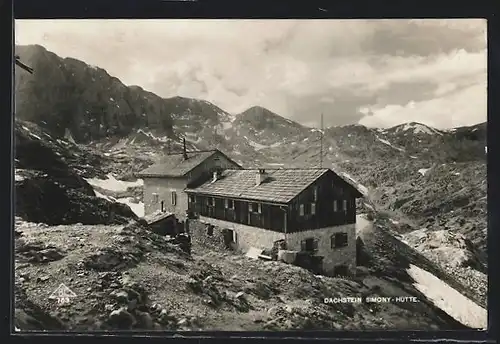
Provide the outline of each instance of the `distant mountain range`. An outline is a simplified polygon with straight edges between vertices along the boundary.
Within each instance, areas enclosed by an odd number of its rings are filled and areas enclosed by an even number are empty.
[[[131,157],[147,158],[150,163],[166,152],[181,150],[181,137],[186,138],[189,149],[219,148],[245,166],[261,166],[276,168],[291,166],[330,167],[346,174],[366,190],[367,196],[378,210],[399,219],[402,231],[421,228],[440,229],[445,228],[465,234],[485,254],[481,259],[485,262],[486,244],[486,123],[447,130],[439,130],[420,123],[407,123],[387,129],[368,128],[361,125],[350,125],[326,128],[322,137],[320,130],[303,126],[257,105],[239,114],[231,114],[207,101],[177,97],[164,99],[137,86],[126,86],[102,69],[71,58],[62,58],[37,45],[16,47],[16,53],[23,61],[34,69],[34,75],[21,71],[17,73],[15,86],[16,118],[37,124],[54,137],[83,144],[102,156],[107,171],[115,169],[118,175],[128,174],[144,167],[144,163],[128,166],[113,163],[111,157],[125,154]]]

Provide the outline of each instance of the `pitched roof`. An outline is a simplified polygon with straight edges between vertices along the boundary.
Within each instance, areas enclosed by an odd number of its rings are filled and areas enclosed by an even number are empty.
[[[155,212],[150,214],[149,214],[143,217],[149,225],[153,224],[164,219],[168,217],[173,216],[173,213],[164,212],[158,211]]]
[[[219,150],[211,150],[207,151],[201,151],[187,152],[188,159],[184,161],[183,153],[179,153],[167,155],[160,163],[153,165],[138,173],[137,176],[144,177],[182,177],[199,165],[205,160],[217,152]]]
[[[206,194],[217,196],[239,198],[244,199],[265,201],[279,203],[288,203],[311,184],[330,169],[323,168],[321,169],[284,169],[266,170],[268,177],[264,182],[257,186],[255,186],[257,169],[233,170],[226,170],[222,172],[220,179],[214,182],[209,181],[196,188],[190,189],[186,189],[187,192]]]

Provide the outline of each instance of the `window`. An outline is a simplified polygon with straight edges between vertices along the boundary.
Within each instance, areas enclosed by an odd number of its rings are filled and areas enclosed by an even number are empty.
[[[177,195],[175,191],[172,191],[171,196],[171,201],[172,205],[174,205],[175,207],[177,199]]]
[[[165,201],[161,201],[161,212],[164,212],[165,211],[164,202]]]
[[[190,195],[189,197],[189,201],[192,203],[196,203],[196,199],[195,195]]]
[[[152,195],[153,201],[153,203],[158,203],[159,199],[159,195],[157,193],[153,193]]]
[[[333,202],[333,211],[336,212],[338,211],[338,202],[339,201],[335,200]]]
[[[301,241],[301,249],[302,251],[313,252],[317,251],[318,247],[318,240],[314,238],[308,238]]]
[[[224,200],[225,208],[230,209],[234,209],[234,202],[235,201],[226,199]]]
[[[212,197],[207,199],[209,207],[210,206],[215,206],[215,198]]]
[[[337,233],[331,236],[331,247],[332,249],[339,248],[343,247],[348,246],[348,238],[347,233]]]
[[[347,200],[343,200],[343,204],[342,209],[343,211],[347,211]]]
[[[249,208],[250,212],[257,213],[261,213],[261,204],[259,203],[249,203]]]
[[[316,214],[316,205],[315,203],[311,203],[311,214],[314,215]]]
[[[304,216],[304,204],[300,204],[299,209],[299,214],[300,216]]]

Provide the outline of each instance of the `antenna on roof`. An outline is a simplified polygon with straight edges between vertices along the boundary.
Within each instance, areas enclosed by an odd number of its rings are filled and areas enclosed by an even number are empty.
[[[320,168],[324,167],[323,166],[323,115],[321,112],[321,122],[320,139]]]

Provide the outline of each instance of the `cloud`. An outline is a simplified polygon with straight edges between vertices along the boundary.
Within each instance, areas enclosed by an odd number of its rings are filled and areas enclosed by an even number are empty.
[[[389,105],[382,107],[369,109],[370,114],[362,119],[359,123],[369,127],[388,127],[393,126],[407,122],[420,122],[437,128],[444,129],[452,127],[467,126],[478,123],[478,119],[482,118],[486,120],[485,115],[487,110],[486,103],[487,92],[486,91],[486,80],[482,85],[481,83],[453,92],[449,93],[444,96],[428,100],[417,102],[411,101],[404,105]]]
[[[486,22],[482,20],[451,20],[16,20],[16,44],[39,44],[61,56],[78,58],[90,64],[100,66],[129,85],[136,84],[163,97],[182,96],[207,100],[232,113],[238,113],[254,105],[264,106],[281,115],[304,124],[319,125],[320,111],[325,114],[325,125],[340,125],[359,122],[366,123],[375,122],[382,126],[391,125],[396,117],[405,122],[416,115],[409,111],[403,111],[409,118],[388,114],[412,104],[440,104],[444,107],[453,108],[453,92],[464,92],[468,87],[479,91],[486,74]],[[473,111],[469,120],[478,122],[486,120],[486,112]],[[449,115],[439,123],[450,126],[457,121],[456,117]],[[420,114],[420,122],[433,119],[425,114]],[[483,96],[473,102],[485,101]]]

